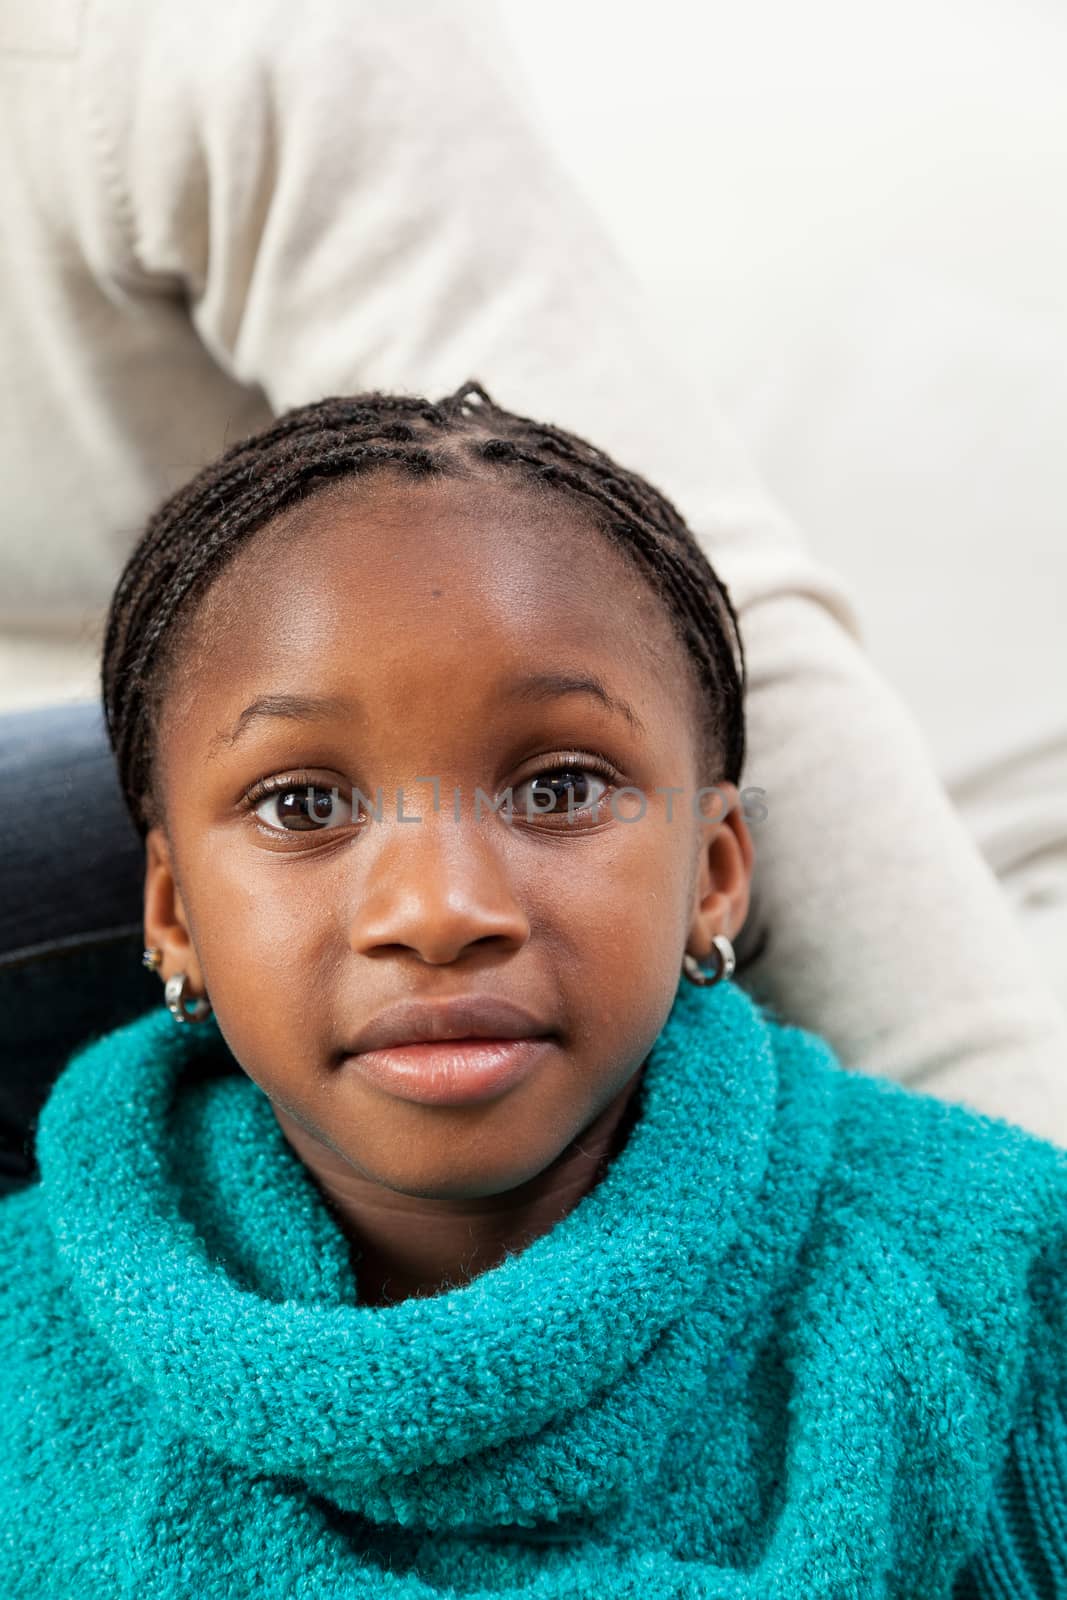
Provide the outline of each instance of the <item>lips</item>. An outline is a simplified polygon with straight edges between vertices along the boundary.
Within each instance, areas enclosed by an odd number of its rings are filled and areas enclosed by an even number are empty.
[[[435,1002],[408,1000],[384,1010],[354,1037],[343,1053],[353,1055],[404,1045],[466,1039],[515,1039],[548,1037],[554,1030],[531,1012],[513,1002],[487,995],[476,995]]]

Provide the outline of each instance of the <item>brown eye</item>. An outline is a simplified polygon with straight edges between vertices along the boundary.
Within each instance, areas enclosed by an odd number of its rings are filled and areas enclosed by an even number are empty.
[[[563,819],[584,817],[595,813],[609,785],[603,776],[580,765],[563,765],[537,774],[516,787],[513,793],[513,808],[524,817],[534,817],[540,814],[560,815]]]
[[[301,832],[321,831],[349,823],[352,804],[341,796],[339,788],[313,784],[278,787],[255,803],[253,810],[260,820],[278,831]]]

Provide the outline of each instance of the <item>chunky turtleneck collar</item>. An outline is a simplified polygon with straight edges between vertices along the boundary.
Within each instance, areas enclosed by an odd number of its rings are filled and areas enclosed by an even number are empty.
[[[698,990],[683,982],[638,1084],[629,1136],[596,1186],[550,1231],[461,1287],[383,1307],[359,1304],[357,1253],[259,1088],[236,1065],[215,1022],[183,1029],[162,1008],[91,1044],[67,1064],[38,1120],[40,1184],[7,1200],[0,1229],[0,1341],[10,1381],[0,1420],[0,1576],[18,1592],[225,1600],[251,1586],[266,1600],[306,1593],[386,1600],[697,1600],[883,1600],[997,1593],[1007,1572],[1012,1594],[1041,1594],[1067,1499],[1062,1349],[1067,1338],[1067,1155],[1009,1126],[841,1069],[820,1039],[766,1016],[732,983]],[[978,1550],[983,1587],[956,1588],[958,1570]]]
[[[805,1116],[798,1082],[783,1097],[769,1025],[746,995],[730,983],[703,989],[684,983],[645,1065],[631,1136],[596,1187],[545,1235],[460,1289],[387,1307],[361,1307],[348,1243],[310,1174],[286,1140],[264,1093],[235,1066],[215,1022],[181,1028],[162,1007],[78,1054],[58,1081],[39,1121],[38,1154],[57,1255],[85,1315],[133,1381],[151,1394],[169,1425],[242,1469],[296,1480],[337,1509],[375,1521],[431,1529],[489,1529],[593,1517],[649,1484],[759,1302],[771,1298],[809,1223],[831,1135],[825,1121]],[[789,1192],[788,1210],[773,1207],[775,1191]]]

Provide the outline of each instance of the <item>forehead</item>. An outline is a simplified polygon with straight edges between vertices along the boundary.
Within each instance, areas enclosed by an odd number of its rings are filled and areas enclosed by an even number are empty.
[[[394,679],[436,678],[442,685],[466,669],[486,675],[547,654],[614,662],[626,676],[648,674],[677,693],[679,674],[687,673],[687,654],[675,636],[666,605],[628,555],[614,545],[578,503],[557,492],[539,493],[480,479],[409,480],[380,471],[363,480],[344,480],[258,531],[221,574],[198,607],[194,627],[181,651],[175,688],[204,711],[268,686],[280,676],[323,680],[342,672],[359,676],[388,670]]]

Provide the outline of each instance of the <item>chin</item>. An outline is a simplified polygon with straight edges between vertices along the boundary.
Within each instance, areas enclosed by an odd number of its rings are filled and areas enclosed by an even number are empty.
[[[417,1199],[462,1201],[488,1198],[509,1192],[536,1178],[554,1161],[556,1155],[549,1150],[543,1157],[524,1164],[517,1163],[513,1152],[496,1162],[480,1160],[457,1161],[455,1155],[443,1154],[440,1164],[431,1165],[429,1160],[420,1163],[418,1169],[395,1167],[380,1172],[376,1181],[394,1191]]]

